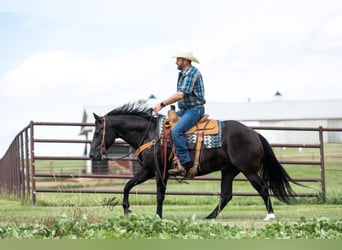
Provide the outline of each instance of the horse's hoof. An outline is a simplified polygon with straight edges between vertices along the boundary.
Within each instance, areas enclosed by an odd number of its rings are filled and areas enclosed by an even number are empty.
[[[264,219],[264,221],[268,221],[276,219],[275,218],[275,214],[273,213],[269,213],[271,214],[267,214],[267,215]]]
[[[203,219],[209,219],[207,220],[212,219],[216,219],[217,216],[216,216],[212,214],[209,215]]]
[[[128,216],[132,211],[129,209],[125,209],[124,211],[124,215],[127,220]]]

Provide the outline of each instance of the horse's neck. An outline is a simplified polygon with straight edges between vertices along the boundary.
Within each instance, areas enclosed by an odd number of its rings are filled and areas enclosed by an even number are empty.
[[[126,121],[117,122],[115,123],[118,123],[113,126],[114,128],[120,131],[120,135],[121,139],[122,139],[133,147],[137,148],[138,147],[144,142],[152,139],[150,135],[154,133],[155,127],[152,122],[148,121],[144,119],[137,119],[136,117],[132,117],[128,116],[125,120]]]

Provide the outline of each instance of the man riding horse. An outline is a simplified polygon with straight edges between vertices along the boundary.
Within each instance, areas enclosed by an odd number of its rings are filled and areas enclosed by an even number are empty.
[[[176,54],[173,58],[176,58],[176,64],[179,71],[180,69],[177,85],[177,92],[162,102],[154,106],[153,110],[157,113],[166,106],[176,102],[178,103],[178,109],[177,114],[180,118],[172,130],[172,138],[176,152],[175,163],[175,168],[173,168],[168,171],[170,175],[178,175],[185,176],[193,164],[191,160],[187,145],[185,139],[185,132],[196,124],[201,119],[204,114],[205,109],[204,106],[205,102],[204,94],[205,94],[202,76],[199,70],[191,64],[192,62],[199,63],[198,59],[190,52],[184,52]]]

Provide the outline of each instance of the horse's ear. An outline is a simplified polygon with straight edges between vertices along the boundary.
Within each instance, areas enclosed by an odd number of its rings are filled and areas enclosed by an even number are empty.
[[[102,121],[101,117],[94,113],[93,114],[94,118],[98,121]]]

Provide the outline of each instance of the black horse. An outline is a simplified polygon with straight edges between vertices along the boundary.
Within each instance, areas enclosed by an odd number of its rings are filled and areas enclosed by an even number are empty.
[[[216,218],[226,205],[232,199],[232,183],[234,178],[241,172],[243,173],[262,198],[265,204],[267,212],[266,220],[275,218],[270,198],[269,189],[275,197],[287,203],[295,194],[289,184],[292,180],[281,165],[276,158],[270,145],[264,137],[248,127],[236,121],[221,121],[222,137],[222,147],[215,149],[206,149],[202,152],[199,171],[197,175],[205,175],[214,171],[221,171],[221,193],[219,203],[215,209],[205,218],[210,219]],[[104,158],[108,147],[115,143],[115,138],[121,138],[135,149],[139,148],[143,144],[158,139],[159,133],[159,120],[162,116],[161,115],[155,116],[152,110],[138,105],[131,104],[127,104],[119,108],[113,110],[103,117],[100,117],[94,114],[95,120],[95,131],[91,147],[90,158],[94,161],[98,161]],[[160,147],[158,142],[152,147],[143,151],[139,156],[139,161],[142,167],[138,173],[130,180],[126,184],[124,188],[123,206],[126,217],[129,212],[129,192],[135,186],[151,178],[156,177],[157,193],[157,215],[162,218],[162,208],[166,190],[166,186],[169,176],[167,172],[164,178],[163,171],[164,173]],[[195,154],[193,150],[189,150],[193,159]],[[167,167],[171,168],[171,162],[168,162]]]

